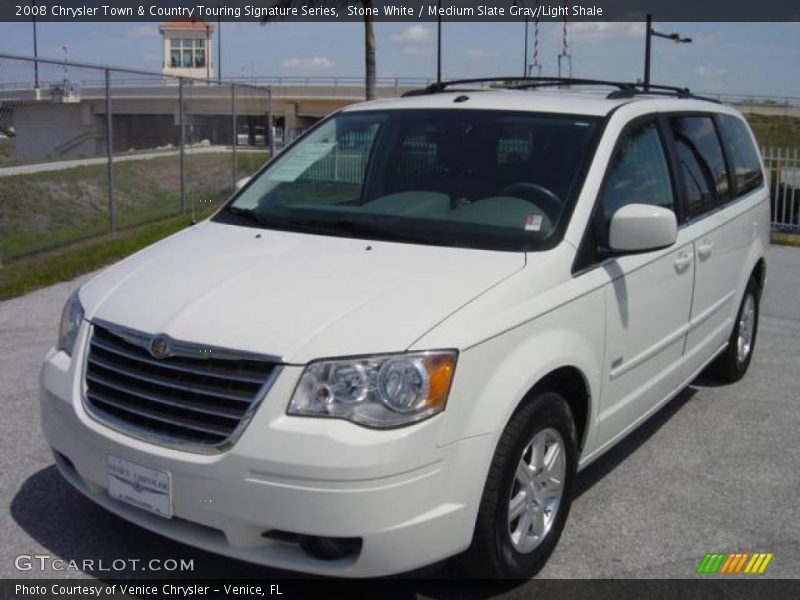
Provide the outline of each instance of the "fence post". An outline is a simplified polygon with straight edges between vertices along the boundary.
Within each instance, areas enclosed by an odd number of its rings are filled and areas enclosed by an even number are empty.
[[[267,87],[268,101],[268,110],[267,114],[268,126],[268,131],[269,157],[270,161],[275,155],[275,144],[273,122],[273,99],[271,86]]]
[[[106,126],[107,166],[108,204],[110,233],[115,235],[116,231],[115,198],[114,193],[113,170],[113,139],[111,89],[110,69],[106,67],[105,72]]]
[[[184,77],[179,77],[179,124],[180,130],[179,149],[180,163],[179,167],[180,173],[180,202],[181,214],[185,214],[186,210],[185,193],[185,119],[184,96]],[[191,218],[194,219],[194,213]]]
[[[232,122],[232,187],[235,192],[237,179],[237,143],[238,139],[237,124],[236,97],[236,88],[235,84],[231,84],[231,100]]]

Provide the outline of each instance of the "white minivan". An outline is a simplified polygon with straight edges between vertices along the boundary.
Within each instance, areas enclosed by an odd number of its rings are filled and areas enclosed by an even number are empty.
[[[57,345],[46,355],[41,378],[42,425],[60,473],[87,497],[128,521],[187,544],[253,563],[312,573],[364,577],[405,572],[455,556],[475,576],[518,579],[536,574],[553,550],[566,523],[576,472],[592,462],[676,395],[705,368],[729,383],[743,376],[753,355],[769,234],[768,182],[753,136],[738,111],[674,88],[533,79],[441,84],[410,96],[351,106],[325,119],[269,162],[217,214],[110,267],[77,291],[65,305]]]

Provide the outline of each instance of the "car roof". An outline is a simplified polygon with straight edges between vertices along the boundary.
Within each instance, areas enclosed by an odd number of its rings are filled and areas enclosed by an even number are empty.
[[[529,90],[495,89],[457,90],[439,93],[422,94],[405,97],[375,100],[348,106],[342,110],[348,112],[372,110],[429,109],[474,109],[520,111],[596,116],[605,116],[619,106],[635,102],[652,104],[652,111],[689,110],[701,110],[717,112],[734,112],[712,101],[690,98],[679,98],[672,96],[639,94],[632,96],[608,98],[609,90],[554,89],[549,87]]]

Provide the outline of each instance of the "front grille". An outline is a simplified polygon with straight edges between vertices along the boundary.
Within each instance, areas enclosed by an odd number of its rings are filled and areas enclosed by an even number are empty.
[[[222,350],[210,352],[199,347],[175,342],[172,348],[180,350],[165,358],[155,358],[148,350],[149,336],[116,331],[94,324],[86,365],[86,405],[90,412],[105,422],[138,435],[180,445],[191,444],[211,449],[228,442],[264,392],[264,387],[277,368],[278,363],[251,357],[244,358]]]

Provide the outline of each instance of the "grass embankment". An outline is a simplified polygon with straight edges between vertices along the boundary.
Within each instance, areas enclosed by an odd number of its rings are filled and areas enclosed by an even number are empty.
[[[784,232],[771,232],[771,244],[797,247],[800,247],[800,234]]]
[[[0,177],[0,252],[5,263],[30,254],[61,246],[67,243],[104,234],[109,231],[107,176],[105,165],[100,164],[31,174]],[[179,156],[174,155],[142,160],[120,162],[115,165],[113,173],[117,229],[123,229],[173,216],[181,213]],[[194,154],[186,157],[186,211],[217,204],[228,196],[231,190],[231,162],[229,153]],[[240,177],[253,172],[266,160],[266,152],[240,152],[237,159]]]
[[[3,137],[3,135],[0,131],[0,166],[12,164],[15,162],[15,145],[14,138],[10,137]]]
[[[117,235],[108,234],[106,171],[104,164],[0,178],[0,248],[3,264],[0,270],[0,300],[20,295],[50,284],[70,279],[116,261],[189,225],[192,206],[197,220],[207,217],[231,191],[231,164],[229,153],[186,156],[187,214],[180,214],[180,179],[177,156],[117,163],[114,170],[114,185],[117,209]],[[241,152],[238,156],[238,175],[242,177],[255,171],[266,159],[266,152]]]
[[[21,258],[3,266],[0,270],[0,301],[17,296],[51,284],[71,279],[119,260],[157,241],[190,225],[190,218],[184,214],[122,231],[113,236],[107,234],[44,252]],[[198,212],[198,218],[206,218],[214,209],[205,208]]]
[[[761,148],[768,147],[793,148],[800,147],[800,118],[788,116],[774,115],[748,114],[746,117],[754,133]]]

